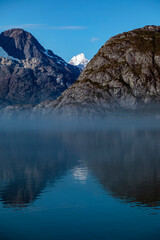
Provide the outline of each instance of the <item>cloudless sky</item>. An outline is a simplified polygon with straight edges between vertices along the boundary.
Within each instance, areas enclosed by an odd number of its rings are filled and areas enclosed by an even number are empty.
[[[69,61],[73,56],[83,52],[89,60],[96,54],[98,50],[110,37],[123,32],[148,25],[160,25],[160,0],[79,0],[81,1],[75,0],[0,0],[0,32],[15,27],[22,28],[32,33],[45,48],[50,49],[56,54],[62,57],[64,60]]]

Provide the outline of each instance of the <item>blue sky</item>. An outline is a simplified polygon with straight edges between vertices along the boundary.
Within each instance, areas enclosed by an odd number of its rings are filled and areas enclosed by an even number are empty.
[[[67,61],[73,56],[83,52],[89,60],[95,55],[98,50],[110,37],[119,33],[148,25],[160,25],[160,0],[100,0],[82,0],[78,1],[74,0],[28,0],[0,0],[0,32],[15,27],[22,28],[32,33],[44,47],[52,50],[56,54],[60,56]]]

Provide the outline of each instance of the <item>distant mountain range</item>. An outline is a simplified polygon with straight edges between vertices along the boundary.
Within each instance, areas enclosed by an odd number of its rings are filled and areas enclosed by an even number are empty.
[[[0,34],[0,73],[0,105],[6,112],[25,108],[32,109],[32,112],[45,115],[49,113],[63,113],[75,116],[81,114],[105,114],[111,111],[132,110],[136,110],[156,103],[160,104],[160,26],[147,26],[132,31],[123,33],[113,37],[107,41],[90,61],[85,58],[84,54],[80,54],[74,57],[67,63],[61,58],[56,55],[50,50],[44,49],[36,39],[29,33],[21,29],[13,29]]]
[[[34,105],[42,101],[47,100],[53,100],[60,96],[62,92],[74,83],[78,77],[81,71],[78,67],[72,65],[67,63],[60,57],[56,55],[50,50],[46,50],[30,33],[25,31],[22,29],[11,29],[0,34],[0,103],[5,105],[12,104],[32,104]]]
[[[87,65],[89,62],[89,61],[86,57],[85,59],[85,55],[82,53],[80,54],[79,54],[73,57],[69,62],[69,64],[76,66],[83,70],[84,70]]]

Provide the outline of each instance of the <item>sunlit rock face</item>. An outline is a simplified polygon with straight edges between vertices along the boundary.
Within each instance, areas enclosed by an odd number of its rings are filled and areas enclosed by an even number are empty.
[[[102,47],[89,63],[80,76],[78,80],[57,99],[53,105],[53,110],[55,109],[59,111],[74,113],[78,111],[86,113],[91,112],[105,112],[109,110],[124,109],[134,110],[141,106],[145,106],[152,103],[160,103],[160,70],[159,72],[160,64],[160,27],[156,26],[146,26],[146,27],[123,33],[109,39]]]
[[[63,91],[76,81],[81,71],[78,68],[67,63],[61,58],[53,53],[51,50],[46,50],[31,34],[27,32],[22,29],[11,29],[0,34],[0,103],[5,105],[14,104],[32,104],[34,105],[42,101],[49,99],[53,100],[60,96]]]

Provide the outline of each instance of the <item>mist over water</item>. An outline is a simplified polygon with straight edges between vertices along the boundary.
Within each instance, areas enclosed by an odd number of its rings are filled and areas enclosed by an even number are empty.
[[[138,116],[130,116],[122,114],[104,119],[92,119],[71,120],[55,118],[46,120],[38,118],[30,120],[19,119],[1,120],[0,125],[0,239],[100,239],[148,239],[159,239],[160,215],[160,120],[158,115]]]

